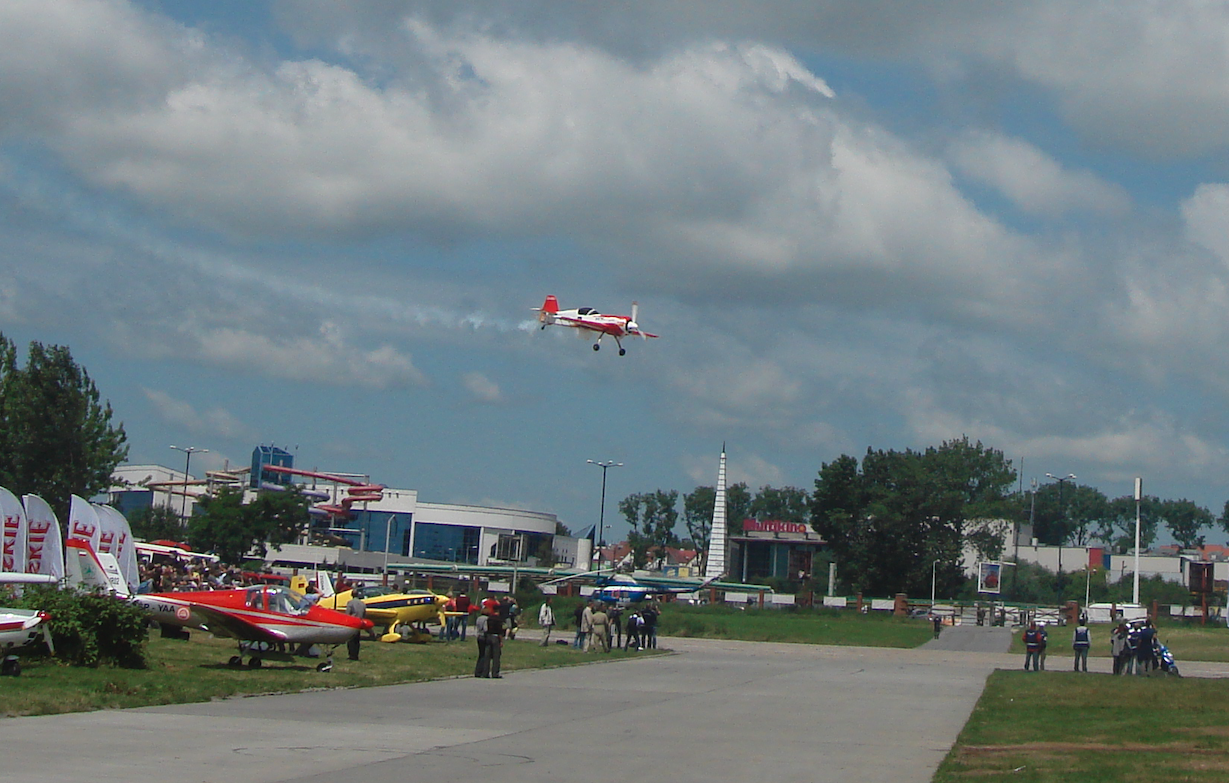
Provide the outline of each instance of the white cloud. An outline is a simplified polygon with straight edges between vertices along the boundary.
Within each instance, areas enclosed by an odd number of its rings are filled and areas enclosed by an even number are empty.
[[[191,351],[200,360],[227,367],[247,370],[298,381],[309,381],[324,385],[353,385],[380,388],[425,384],[428,380],[413,364],[411,358],[388,344],[367,350],[350,345],[341,338],[334,325],[327,322],[321,325],[320,337],[272,337],[236,328],[207,328],[198,332],[189,331],[182,335],[192,340]]]
[[[735,453],[727,455],[727,486],[740,482],[747,484],[753,493],[761,487],[767,485],[781,488],[785,483],[785,475],[783,469],[756,454]],[[699,486],[716,486],[719,459],[714,455],[687,455],[682,460],[683,471]],[[679,491],[683,493],[690,492],[693,488],[688,487]]]
[[[1122,215],[1130,209],[1130,199],[1121,187],[1104,181],[1091,172],[1066,170],[1056,160],[1029,143],[997,134],[981,131],[967,133],[950,146],[948,154],[958,169],[967,176],[992,187],[1024,211],[1037,215],[1052,216],[1081,211],[1110,215]]]
[[[1225,264],[1229,267],[1229,185],[1222,183],[1200,184],[1193,194],[1181,204],[1181,213],[1185,223],[1186,236],[1191,241],[1211,251]]]
[[[465,387],[477,401],[485,403],[497,403],[503,401],[503,396],[499,386],[481,373],[477,372],[465,373],[462,379]]]
[[[146,388],[141,389],[148,401],[152,403],[159,417],[166,423],[181,427],[194,434],[208,435],[231,439],[252,440],[256,437],[252,429],[224,408],[215,406],[202,412],[198,410],[188,402],[175,398],[163,391]]]

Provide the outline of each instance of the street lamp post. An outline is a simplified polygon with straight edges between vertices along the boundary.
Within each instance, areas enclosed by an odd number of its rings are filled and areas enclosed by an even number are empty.
[[[598,466],[602,469],[602,480],[599,525],[599,570],[601,566],[600,557],[600,550],[604,547],[605,543],[604,504],[605,502],[607,470],[612,467],[622,467],[624,463],[619,463],[611,461],[596,461],[589,459],[586,463]]]
[[[1064,486],[1066,482],[1075,480],[1078,477],[1070,473],[1065,476],[1061,477],[1046,473],[1047,478],[1057,483],[1059,487],[1059,501],[1060,513],[1065,519],[1066,513],[1063,495]],[[1058,554],[1058,587],[1060,592],[1059,599],[1061,603],[1062,597],[1061,593],[1062,587],[1062,552],[1063,544],[1066,538],[1064,529],[1064,536],[1060,540]]]
[[[186,456],[183,495],[183,501],[181,515],[185,523],[187,522],[187,491],[189,476],[190,461],[193,453],[209,453],[208,449],[197,448],[193,446],[185,447],[179,447],[171,445],[171,449],[183,452]]]
[[[932,565],[932,579],[931,602],[931,612],[933,616],[935,610],[936,594],[936,587],[937,567],[941,561],[939,560],[935,560]]]

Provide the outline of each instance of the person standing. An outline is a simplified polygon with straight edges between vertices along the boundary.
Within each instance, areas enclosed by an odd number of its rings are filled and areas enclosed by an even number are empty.
[[[940,616],[932,612],[931,617],[933,625],[933,638],[938,639],[941,633],[942,625],[942,621]]]
[[[643,635],[642,646],[646,649],[656,649],[657,645],[657,627],[660,611],[655,601],[650,600],[642,612],[643,626]]]
[[[592,624],[592,634],[594,642],[589,649],[597,648],[601,652],[609,653],[609,645],[609,618],[601,604],[598,604],[593,612],[591,620]]]
[[[583,600],[573,612],[575,627],[575,638],[573,642],[573,647],[581,650],[584,642],[583,616],[586,606]]]
[[[1026,656],[1024,666],[1024,671],[1029,671],[1031,663],[1033,671],[1039,671],[1040,638],[1040,633],[1035,622],[1031,621],[1026,629],[1023,633],[1023,640],[1026,650]]]
[[[587,652],[591,651],[594,643],[593,636],[593,605],[591,601],[586,603],[581,615],[582,648]]]
[[[538,619],[539,626],[543,629],[543,634],[540,646],[544,647],[548,645],[551,631],[555,623],[554,613],[551,604],[552,598],[548,595],[540,608]]]
[[[346,605],[346,614],[360,619],[364,619],[366,614],[366,607],[365,603],[351,592],[351,597]],[[356,631],[354,635],[347,641],[347,649],[349,660],[354,661],[359,661],[360,643],[360,637],[361,631]]]
[[[608,613],[612,637],[612,644],[608,645],[614,649],[619,649],[622,645],[622,611],[618,604],[613,605]]]
[[[468,593],[462,592],[456,597],[455,601],[456,611],[462,614],[457,618],[459,622],[460,638],[462,642],[466,640],[469,621],[469,616],[471,609],[471,601]]]
[[[444,605],[444,610],[446,614],[445,621],[445,630],[444,637],[448,642],[459,637],[459,627],[458,618],[455,614],[457,610],[456,606],[456,602],[451,592],[448,592],[448,599]]]
[[[1118,675],[1122,674],[1125,667],[1125,660],[1124,651],[1126,647],[1126,642],[1127,630],[1124,623],[1120,623],[1111,633],[1111,653],[1113,660],[1113,674]]]
[[[1082,619],[1080,623],[1076,628],[1073,634],[1074,670],[1077,671],[1087,672],[1087,665],[1089,650],[1091,643],[1090,632],[1085,622]]]
[[[496,611],[488,618],[487,631],[487,655],[489,663],[489,678],[497,679],[501,678],[500,670],[501,654],[505,629],[504,622],[500,613]]]
[[[1156,669],[1156,661],[1153,649],[1156,637],[1156,632],[1151,620],[1147,620],[1138,633],[1136,648],[1136,674],[1150,674],[1152,669]]]
[[[475,678],[489,678],[490,662],[488,654],[488,637],[489,610],[483,609],[479,614],[475,623],[476,638],[478,653],[474,674]]]
[[[1048,642],[1048,633],[1044,625],[1038,625],[1038,632],[1040,636],[1040,645],[1038,658],[1040,666],[1040,670],[1044,671],[1046,659]]]
[[[623,649],[641,649],[641,630],[643,621],[638,611],[633,611],[628,617],[625,641]]]

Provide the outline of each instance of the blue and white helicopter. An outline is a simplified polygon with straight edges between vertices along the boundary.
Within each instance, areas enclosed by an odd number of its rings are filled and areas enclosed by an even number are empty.
[[[591,581],[596,588],[590,598],[606,603],[623,605],[646,601],[661,595],[678,595],[694,593],[716,582],[719,576],[703,580],[676,578],[654,577],[644,574],[637,576],[618,573],[616,569],[604,569],[597,571],[583,572],[544,582],[542,586],[574,581]]]

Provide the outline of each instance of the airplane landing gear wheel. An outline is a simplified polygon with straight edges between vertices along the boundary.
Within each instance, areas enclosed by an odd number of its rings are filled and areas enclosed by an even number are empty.
[[[261,668],[262,664],[262,659],[254,656],[249,659],[248,666],[251,669],[257,669]]]
[[[331,659],[317,665],[316,670],[319,672],[328,672],[332,671],[333,667],[333,662]]]
[[[242,666],[242,656],[236,655],[230,658],[228,662],[228,666],[232,668],[238,668]]]
[[[0,675],[18,677],[21,673],[21,669],[19,659],[14,655],[10,655],[3,658],[3,661],[0,661]]]
[[[619,348],[618,353],[620,356],[624,356],[626,353],[626,349],[624,348]]]
[[[596,351],[600,350],[600,344],[595,343],[593,346],[593,350]]]

